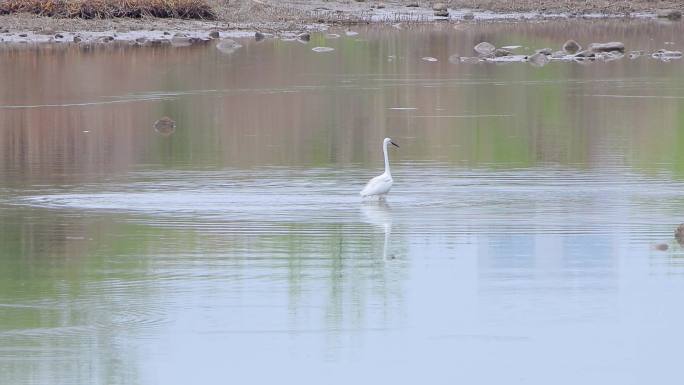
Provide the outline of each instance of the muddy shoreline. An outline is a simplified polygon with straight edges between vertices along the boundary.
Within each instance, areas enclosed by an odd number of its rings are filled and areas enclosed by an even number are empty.
[[[448,16],[437,16],[432,3],[401,0],[393,1],[355,1],[291,0],[284,1],[266,0],[237,0],[225,5],[216,5],[219,17],[212,21],[198,20],[163,19],[147,17],[136,19],[125,18],[88,20],[42,17],[30,14],[0,15],[0,47],[19,44],[72,43],[106,44],[115,41],[149,45],[160,44],[184,45],[207,41],[217,38],[253,37],[257,32],[269,36],[292,37],[302,33],[324,31],[332,27],[347,27],[360,24],[383,24],[402,25],[440,23],[463,24],[489,22],[552,22],[556,20],[593,19],[659,20],[665,23],[681,21],[659,17],[659,9],[652,8],[653,3],[637,1],[630,4],[628,8],[605,8],[604,12],[599,12],[600,1],[580,2],[584,5],[568,9],[566,1],[560,6],[550,6],[534,2],[508,2],[458,1],[446,2]],[[481,8],[488,5],[496,11]],[[666,6],[671,4],[667,2],[661,2]]]

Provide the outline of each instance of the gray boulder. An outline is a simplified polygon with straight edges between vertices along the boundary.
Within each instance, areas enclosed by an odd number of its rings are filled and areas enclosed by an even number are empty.
[[[678,10],[668,9],[662,9],[656,11],[656,16],[659,18],[666,18],[672,20],[677,20],[681,19],[682,15],[682,12]]]
[[[575,54],[580,51],[581,51],[582,47],[575,41],[571,39],[567,41],[563,44],[562,49],[564,51],[568,54]]]
[[[550,60],[547,55],[538,52],[528,57],[528,62],[532,65],[536,67],[542,67],[549,63]]]
[[[494,51],[494,56],[496,57],[500,57],[512,55],[512,52],[506,49],[500,48],[499,48]]]
[[[496,47],[490,43],[486,42],[481,42],[474,47],[474,49],[478,54],[483,55],[487,55],[491,54],[495,51]]]
[[[593,43],[589,45],[588,50],[594,52],[609,52],[616,51],[625,53],[625,45],[621,42],[610,42],[606,43]]]

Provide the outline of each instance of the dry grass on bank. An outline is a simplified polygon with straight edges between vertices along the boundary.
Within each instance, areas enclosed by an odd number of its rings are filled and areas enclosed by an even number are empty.
[[[102,19],[123,17],[136,18],[147,16],[164,18],[199,19],[212,20],[216,18],[216,13],[212,6],[204,0],[0,0],[0,14],[28,13],[45,16],[65,18]]]

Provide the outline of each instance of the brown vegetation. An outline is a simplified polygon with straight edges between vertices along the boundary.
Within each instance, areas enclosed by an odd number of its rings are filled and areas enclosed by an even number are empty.
[[[122,17],[138,18],[148,16],[163,18],[204,19],[214,19],[216,15],[214,9],[204,0],[1,0],[0,5],[0,14],[29,13],[44,16],[68,18],[100,19]]]

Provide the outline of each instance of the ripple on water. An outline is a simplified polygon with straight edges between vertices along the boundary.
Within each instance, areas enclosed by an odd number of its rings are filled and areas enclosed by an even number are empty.
[[[470,234],[497,231],[509,233],[553,233],[568,234],[621,232],[651,234],[671,225],[671,213],[680,207],[671,207],[673,201],[682,203],[684,199],[684,184],[665,177],[647,177],[616,168],[610,172],[546,168],[511,170],[481,170],[469,171],[427,164],[399,164],[394,168],[395,183],[384,214],[398,230],[419,233]],[[308,226],[292,227],[294,223],[342,224],[351,228],[369,225],[362,214],[362,204],[358,191],[373,172],[359,169],[331,170],[327,169],[291,170],[275,168],[250,171],[140,173],[130,182],[122,184],[100,184],[74,188],[69,193],[59,192],[17,198],[15,203],[52,208],[133,213],[131,218],[138,222],[179,227],[193,227],[212,232],[262,233],[295,231],[316,234],[316,228]]]

